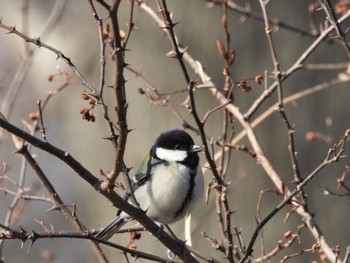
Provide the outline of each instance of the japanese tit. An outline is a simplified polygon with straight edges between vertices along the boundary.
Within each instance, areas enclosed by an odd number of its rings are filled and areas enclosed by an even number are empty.
[[[132,188],[134,195],[142,210],[151,218],[157,222],[166,225],[173,223],[189,214],[198,201],[202,198],[204,187],[203,175],[199,163],[199,157],[197,153],[204,148],[201,146],[195,145],[193,140],[187,132],[179,129],[171,129],[160,134],[153,145],[147,158],[145,158],[133,179],[132,184]],[[95,236],[101,239],[108,240],[122,226],[133,218],[121,210],[117,212],[117,218]],[[130,199],[127,195],[126,199]]]

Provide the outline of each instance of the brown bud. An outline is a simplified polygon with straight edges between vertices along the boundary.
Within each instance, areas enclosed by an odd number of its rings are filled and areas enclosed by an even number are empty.
[[[145,92],[142,88],[138,88],[138,92],[142,95],[146,94],[145,93]]]
[[[336,245],[333,249],[333,252],[338,255],[339,255],[340,251],[340,245]]]
[[[82,99],[84,100],[88,100],[89,98],[89,97],[86,93],[82,93],[81,96]]]
[[[137,246],[134,244],[130,244],[129,243],[128,248],[132,250],[137,250]]]
[[[227,55],[225,50],[224,46],[220,40],[216,40],[217,49],[218,49],[220,55],[224,58],[226,58]]]
[[[52,74],[48,74],[47,76],[47,80],[50,82],[53,81],[54,76]]]
[[[308,141],[312,141],[316,139],[316,137],[317,137],[315,132],[311,131],[310,131],[306,133],[305,136],[306,140]]]
[[[131,233],[130,231],[130,236],[132,240],[139,240],[141,237],[141,233],[136,231],[132,231]]]
[[[89,109],[87,108],[82,108],[80,112],[80,114],[84,115],[85,114],[89,112]]]
[[[320,256],[321,262],[326,263],[328,262],[328,259],[326,254],[325,253],[321,253]]]
[[[223,75],[225,76],[229,76],[230,74],[230,72],[228,68],[226,67],[224,67],[223,70]]]
[[[318,252],[320,249],[320,245],[316,243],[314,243],[311,248],[311,251],[314,253]]]
[[[97,103],[98,102],[94,99],[90,99],[89,104],[92,105],[96,105]]]
[[[228,27],[227,26],[227,16],[224,14],[221,18],[221,26],[224,28]]]
[[[229,55],[228,62],[229,66],[232,66],[235,60],[235,50],[232,50]]]
[[[259,86],[261,84],[264,77],[261,75],[257,75],[257,77],[256,75],[254,79],[255,81]]]
[[[245,79],[244,79],[240,81],[238,85],[238,86],[241,90],[245,92],[249,92],[251,89],[251,87],[246,85],[248,84],[247,83]]]
[[[290,231],[285,232],[283,236],[285,237],[283,238],[288,238],[292,236],[292,231],[288,230]]]
[[[103,29],[103,39],[108,39],[110,36],[110,25],[108,24],[106,24]]]
[[[28,119],[32,121],[34,121],[38,119],[38,116],[36,112],[30,112],[28,115]]]

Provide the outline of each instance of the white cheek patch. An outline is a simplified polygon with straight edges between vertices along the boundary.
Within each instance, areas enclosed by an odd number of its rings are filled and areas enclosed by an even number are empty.
[[[161,148],[157,148],[156,151],[156,155],[159,159],[164,160],[170,162],[180,162],[184,160],[187,156],[187,152],[182,150],[172,150]]]

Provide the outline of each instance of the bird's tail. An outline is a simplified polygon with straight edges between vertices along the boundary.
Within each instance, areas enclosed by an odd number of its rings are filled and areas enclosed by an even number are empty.
[[[122,226],[126,223],[124,218],[120,217],[115,218],[112,222],[99,232],[97,233],[95,237],[103,240],[107,240],[111,238]]]

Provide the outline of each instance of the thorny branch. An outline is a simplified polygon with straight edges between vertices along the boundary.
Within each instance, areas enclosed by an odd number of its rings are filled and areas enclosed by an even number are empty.
[[[155,236],[157,236],[160,242],[161,242],[180,258],[187,262],[197,262],[186,248],[176,240],[174,239],[161,228],[151,219],[145,215],[144,211],[133,206],[126,201],[114,191],[102,191],[101,193],[109,200],[111,201],[113,205],[129,214],[133,218],[142,224],[149,231]],[[31,135],[8,122],[2,118],[0,118],[0,127],[3,128],[14,135],[22,139],[32,145],[44,151],[53,155],[65,163],[79,175],[79,176],[93,187],[98,187],[100,183],[99,179],[97,178],[68,153],[58,148]]]
[[[40,40],[40,38],[31,38],[21,32],[17,30],[15,26],[9,26],[3,23],[1,18],[0,20],[0,28],[3,28],[7,30],[9,34],[14,34],[20,37],[25,40],[25,41],[33,44],[39,47],[43,47],[43,48],[47,49],[57,55],[57,59],[62,59],[71,69],[74,73],[80,80],[82,84],[83,85],[90,90],[94,95],[96,92],[95,88],[90,85],[73,63],[70,58],[65,55],[60,51],[45,43]]]
[[[256,154],[258,162],[261,164],[267,174],[274,183],[280,193],[286,194],[289,196],[290,192],[283,182],[266,157],[249,122],[252,115],[265,100],[274,92],[277,87],[277,80],[267,89],[262,94],[253,104],[246,114],[243,115],[237,107],[228,103],[228,101],[218,90],[210,78],[203,69],[200,63],[192,58],[190,54],[186,51],[181,56],[201,78],[204,84],[210,90],[212,94],[220,103],[225,104],[227,103],[226,109],[239,121],[245,131],[252,146]],[[312,215],[308,212],[304,206],[300,205],[296,210],[306,223],[313,236],[317,239],[327,256],[332,262],[336,262],[336,257],[322,235],[317,225],[315,225],[312,219]],[[328,35],[335,27],[330,26],[320,34],[320,35],[307,49],[293,65],[290,69],[286,71],[280,79],[280,81],[283,81],[298,69],[302,67],[302,64],[306,59],[315,49]],[[153,18],[161,28],[164,28],[164,24],[154,13],[152,9],[143,2],[139,6]],[[350,9],[337,21],[340,23],[344,22],[350,15]],[[293,199],[294,195],[290,198]]]
[[[41,239],[64,238],[84,239],[96,242],[112,247],[129,254],[136,258],[142,258],[157,262],[163,262],[165,263],[170,261],[167,259],[161,258],[151,254],[136,250],[125,247],[109,241],[100,240],[95,237],[93,231],[92,233],[86,230],[81,232],[70,232],[50,231],[41,233],[33,231],[29,232],[22,228],[20,231],[17,231],[8,227],[4,225],[0,224],[0,228],[4,229],[8,232],[0,232],[0,240],[13,239],[18,239],[22,241],[22,243],[29,241],[30,243],[30,249],[36,241]]]
[[[293,205],[292,200],[296,194],[298,194],[306,185],[314,177],[323,169],[333,163],[338,161],[342,158],[344,158],[343,154],[345,150],[345,146],[348,138],[350,134],[350,129],[347,129],[344,136],[333,148],[330,148],[325,158],[320,165],[313,170],[308,176],[295,187],[293,191],[285,195],[284,200],[276,206],[276,208],[272,211],[262,220],[258,224],[256,228],[248,246],[245,254],[239,262],[244,262],[253,252],[252,248],[258,235],[265,224],[269,222],[272,217],[282,209],[285,205],[289,204]],[[302,204],[299,205],[302,206]]]
[[[218,198],[220,198],[221,203],[217,206],[223,207],[222,216],[224,218],[223,231],[226,240],[225,245],[225,255],[230,262],[234,262],[233,253],[233,236],[231,230],[231,216],[232,212],[229,206],[226,193],[226,187],[223,178],[225,177],[219,175],[216,165],[210,154],[204,128],[205,123],[200,120],[196,107],[194,93],[194,89],[195,81],[191,80],[183,59],[183,55],[186,51],[186,49],[181,49],[179,44],[175,35],[174,28],[176,24],[172,21],[169,11],[166,4],[166,0],[162,0],[162,5],[158,4],[159,9],[163,17],[164,23],[162,27],[168,34],[170,40],[172,45],[173,49],[169,54],[173,54],[173,56],[177,58],[183,73],[186,82],[188,86],[188,90],[189,100],[190,104],[188,106],[193,117],[196,123],[203,143],[205,147],[205,152],[206,158],[209,163],[211,170],[218,185],[214,187],[218,190]],[[217,183],[213,183],[214,186]]]

